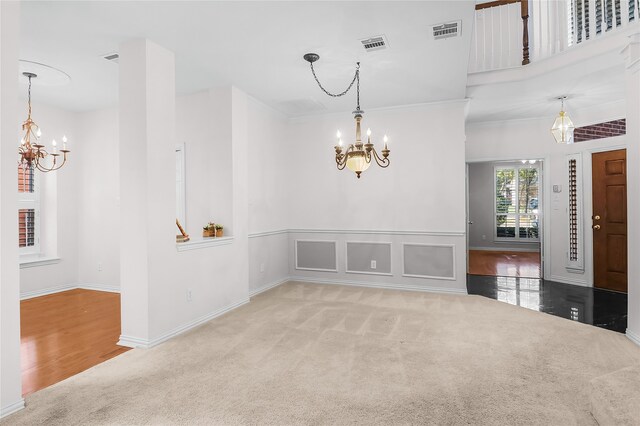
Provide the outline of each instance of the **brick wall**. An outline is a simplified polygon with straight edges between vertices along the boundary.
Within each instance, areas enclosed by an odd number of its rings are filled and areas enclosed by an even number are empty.
[[[617,120],[581,127],[577,127],[574,131],[574,142],[579,142],[603,138],[618,136],[626,134],[626,118]]]

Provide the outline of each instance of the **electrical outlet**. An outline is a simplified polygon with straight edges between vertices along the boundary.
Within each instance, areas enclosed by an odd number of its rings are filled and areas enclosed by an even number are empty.
[[[260,265],[260,272],[263,273],[265,272],[265,265],[266,264],[262,263]]]
[[[377,267],[377,261],[375,260],[371,260],[371,269],[376,269]]]
[[[192,291],[191,289],[187,289],[187,293],[186,298],[187,296],[187,301],[190,302],[192,301]]]
[[[98,272],[102,272],[103,268],[102,263],[100,262],[97,264],[97,268]]]

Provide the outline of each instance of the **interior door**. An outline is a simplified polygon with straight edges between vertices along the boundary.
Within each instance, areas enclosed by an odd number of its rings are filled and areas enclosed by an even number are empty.
[[[593,222],[594,286],[598,288],[627,292],[627,208],[626,179],[626,149],[617,150],[592,154],[593,208]]]

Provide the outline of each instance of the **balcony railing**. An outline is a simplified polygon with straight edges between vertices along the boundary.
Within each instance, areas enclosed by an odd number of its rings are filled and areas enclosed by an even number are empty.
[[[622,28],[640,19],[640,0],[499,0],[476,4],[475,24],[470,54],[469,73],[514,67],[527,64],[561,52],[572,46],[600,37],[604,34]]]

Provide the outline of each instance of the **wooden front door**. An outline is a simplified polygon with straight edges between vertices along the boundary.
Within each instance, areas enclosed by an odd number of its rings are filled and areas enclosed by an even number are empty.
[[[627,204],[626,181],[626,149],[591,154],[592,156],[593,206],[592,226],[593,230],[594,280],[595,287],[604,289],[627,292]]]

